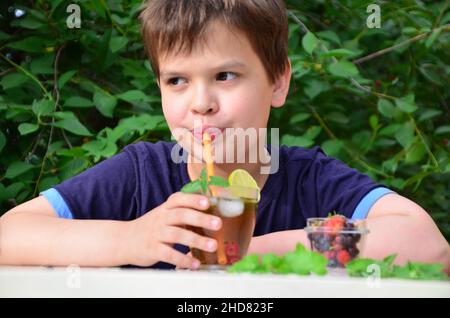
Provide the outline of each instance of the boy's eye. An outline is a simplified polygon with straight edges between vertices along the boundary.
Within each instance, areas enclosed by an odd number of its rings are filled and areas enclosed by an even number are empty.
[[[167,84],[170,85],[176,86],[182,84],[186,82],[187,81],[183,78],[179,77],[173,77],[175,78],[171,78],[167,80]]]
[[[232,72],[222,72],[218,74],[216,79],[220,81],[225,81],[235,79],[237,76],[237,74]]]

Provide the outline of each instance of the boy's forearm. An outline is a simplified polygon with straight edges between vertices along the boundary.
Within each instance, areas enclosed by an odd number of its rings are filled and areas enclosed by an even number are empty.
[[[450,248],[448,243],[432,220],[428,215],[417,216],[395,215],[386,215],[367,219],[366,224],[370,231],[366,240],[364,256],[371,258],[380,259],[392,254],[397,254],[396,263],[400,264],[404,264],[408,261],[430,263],[441,263],[444,265],[446,272],[450,272]]]
[[[369,258],[381,259],[391,254],[397,254],[396,263],[403,264],[408,260],[418,262],[435,263],[435,262],[444,264],[447,274],[450,270],[450,249],[447,242],[431,219],[421,218],[417,218],[401,215],[390,215],[388,216],[376,217],[367,219],[366,224],[370,231],[365,242],[365,247],[361,256]],[[291,230],[287,231],[276,232],[253,238],[249,248],[249,253],[263,254],[264,253],[274,253],[280,255],[294,250],[296,244],[301,243],[309,248],[309,243],[305,230]]]
[[[309,248],[309,243],[306,232],[303,230],[290,230],[286,231],[275,232],[260,236],[252,238],[251,242],[249,247],[248,254],[258,254],[273,253],[278,255],[282,255],[286,253],[294,250],[297,243],[300,243]]]
[[[39,215],[30,215],[30,213],[15,213],[17,214],[6,215],[0,218],[0,265],[46,265],[63,266],[72,264],[82,266],[114,266],[127,264],[126,249],[123,243],[126,236],[124,232],[127,230],[126,222],[95,220],[71,220]]]

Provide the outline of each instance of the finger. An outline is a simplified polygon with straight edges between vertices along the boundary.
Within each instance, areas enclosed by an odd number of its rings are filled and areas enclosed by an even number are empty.
[[[157,253],[159,256],[159,260],[176,266],[178,268],[183,268],[198,269],[200,266],[200,261],[190,256],[184,254],[165,244],[159,244],[157,249]]]
[[[192,257],[192,252],[190,252],[186,254],[187,256]],[[176,265],[176,269],[183,269],[181,267],[177,266]]]
[[[161,234],[160,240],[167,243],[176,244],[181,244],[187,246],[192,247],[203,250],[208,252],[212,252],[216,251],[217,247],[217,243],[214,239],[202,236],[198,234],[188,230],[173,226],[169,226],[164,228]]]
[[[222,221],[220,217],[215,216],[202,212],[186,208],[176,208],[166,212],[166,221],[168,225],[188,225],[192,226],[199,227],[211,230],[219,230],[222,225]]]
[[[166,208],[169,209],[184,207],[191,208],[199,210],[206,210],[210,205],[208,198],[206,196],[199,194],[184,193],[180,192],[176,192],[170,196],[167,200],[166,204]]]

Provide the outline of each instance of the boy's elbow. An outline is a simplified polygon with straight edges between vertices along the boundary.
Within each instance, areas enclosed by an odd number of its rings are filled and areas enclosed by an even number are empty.
[[[440,263],[444,265],[444,269],[446,273],[450,274],[450,247],[447,241],[440,231],[439,229],[428,213],[421,208],[410,216],[414,219],[415,226],[411,226],[412,236],[417,236],[418,242],[422,241],[423,253],[421,261],[428,263]]]

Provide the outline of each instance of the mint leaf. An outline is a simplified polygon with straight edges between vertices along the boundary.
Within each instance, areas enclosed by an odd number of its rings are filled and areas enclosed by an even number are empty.
[[[448,280],[448,276],[443,271],[443,264],[429,264],[408,262],[405,266],[393,265],[395,259],[398,254],[393,254],[380,261],[372,259],[356,259],[350,262],[346,265],[346,269],[349,276],[358,277],[365,277],[371,275],[367,270],[368,266],[375,264],[379,266],[380,270],[380,277],[385,278],[389,277],[394,278],[406,279],[429,280]]]
[[[253,272],[259,268],[259,257],[260,256],[253,254],[245,256],[241,261],[234,263],[229,269],[228,267],[228,272]]]
[[[268,272],[272,272],[276,270],[281,264],[282,262],[282,258],[272,253],[269,253],[262,256],[261,266],[263,269],[264,270]]]
[[[229,272],[239,272],[262,273],[270,273],[287,274],[294,273],[300,275],[309,275],[312,273],[319,275],[323,275],[327,273],[326,266],[328,261],[324,256],[319,253],[307,250],[300,242],[296,247],[295,251],[287,253],[283,256],[278,256],[271,253],[263,255],[260,260],[257,255],[250,255],[245,257],[240,261],[230,267]]]
[[[228,187],[229,185],[228,180],[227,180],[224,178],[217,176],[211,176],[210,178],[209,185],[225,187]]]
[[[446,280],[448,279],[447,275],[443,271],[443,264],[433,264],[417,263],[409,262],[403,267],[396,265],[393,268],[393,276],[399,278],[407,279],[424,280]]]
[[[184,185],[180,191],[186,193],[192,193],[199,192],[202,188],[199,180],[196,180]]]

